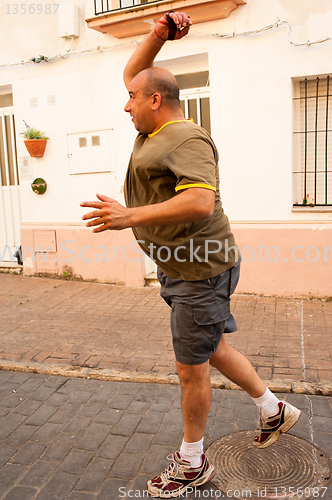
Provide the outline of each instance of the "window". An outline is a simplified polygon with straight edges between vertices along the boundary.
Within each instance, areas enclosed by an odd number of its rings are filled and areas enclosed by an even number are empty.
[[[331,105],[332,83],[328,76],[323,78],[307,79],[296,83],[294,102],[295,108],[294,116],[295,120],[294,137],[294,170],[293,174],[294,188],[294,206],[315,206],[319,207],[332,206],[332,112]]]
[[[13,98],[11,93],[3,93],[5,94],[0,94],[0,108],[11,107],[13,106]]]
[[[186,119],[192,118],[194,122],[206,129],[209,133],[211,132],[210,121],[210,95],[208,86],[209,82],[209,71],[204,71],[200,72],[179,75],[175,75],[180,89],[180,101],[181,107]]]

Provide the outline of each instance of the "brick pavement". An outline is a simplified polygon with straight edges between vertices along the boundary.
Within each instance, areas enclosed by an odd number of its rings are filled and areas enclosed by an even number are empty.
[[[1,371],[0,376],[0,500],[112,500],[146,497],[146,481],[166,467],[168,463],[165,457],[179,447],[182,437],[182,421],[180,405],[180,390],[178,386],[78,379]],[[224,435],[241,430],[257,428],[257,409],[247,394],[242,392],[213,389],[213,400],[206,428],[205,447]],[[292,433],[313,443],[332,460],[331,397],[286,394],[285,399],[302,409],[302,416]],[[216,490],[210,482],[199,488],[200,498],[217,498]],[[324,500],[331,500],[332,492],[330,488],[324,496]],[[196,493],[187,498],[198,498]]]
[[[102,284],[17,276],[0,272],[0,359],[8,362],[41,363],[48,366],[57,365],[94,368],[98,370],[109,368],[126,373],[175,374],[175,366],[169,326],[169,308],[160,297],[158,288],[130,288]],[[234,295],[231,307],[239,327],[239,332],[227,335],[228,342],[248,357],[262,378],[269,381],[304,381],[315,384],[332,384],[332,302],[243,295]]]

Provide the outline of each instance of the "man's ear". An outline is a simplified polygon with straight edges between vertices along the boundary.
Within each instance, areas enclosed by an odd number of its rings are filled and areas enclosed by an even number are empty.
[[[159,109],[161,105],[161,101],[162,99],[160,94],[156,92],[157,93],[152,94],[151,98],[152,100],[152,107],[154,110],[158,110]]]

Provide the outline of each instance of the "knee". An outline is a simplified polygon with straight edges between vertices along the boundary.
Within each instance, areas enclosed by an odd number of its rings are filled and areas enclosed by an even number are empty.
[[[188,370],[186,366],[188,365],[180,365],[178,362],[177,367],[177,373],[179,377],[181,384],[181,385],[185,385],[189,383],[192,379],[191,374],[191,370],[190,369]]]
[[[177,362],[177,372],[182,386],[187,385],[193,384],[197,385],[198,384],[203,383],[207,380],[209,380],[209,362],[207,362],[202,365],[184,365]]]

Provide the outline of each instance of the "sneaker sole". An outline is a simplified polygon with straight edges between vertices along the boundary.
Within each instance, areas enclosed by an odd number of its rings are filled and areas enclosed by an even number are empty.
[[[270,446],[277,441],[282,433],[285,433],[289,431],[296,423],[300,417],[302,412],[296,408],[289,404],[289,405],[293,411],[293,415],[291,415],[288,419],[277,431],[270,435],[270,436],[264,443],[260,443],[255,441],[253,443],[256,448],[262,449],[266,448]]]
[[[168,491],[162,492],[164,491],[157,491],[156,492],[157,488],[151,485],[149,480],[147,484],[148,486],[148,491],[150,495],[156,498],[175,498],[181,496],[185,492],[187,488],[190,488],[200,486],[211,480],[215,475],[215,471],[214,467],[210,463],[209,467],[204,475],[195,481],[194,481],[189,485],[183,487],[172,492]]]

